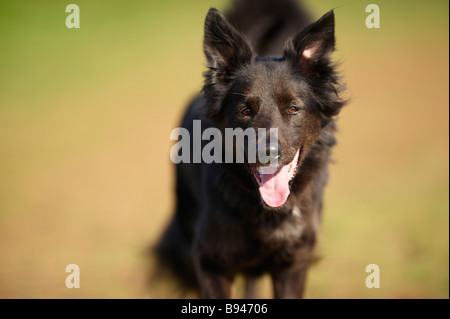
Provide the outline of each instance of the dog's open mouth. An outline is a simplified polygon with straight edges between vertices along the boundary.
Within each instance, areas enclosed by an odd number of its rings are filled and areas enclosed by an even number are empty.
[[[252,173],[259,186],[259,192],[264,202],[271,207],[279,207],[285,203],[290,193],[289,184],[290,180],[295,176],[296,169],[298,164],[300,149],[298,149],[294,158],[289,164],[282,166],[275,167],[267,166],[256,167],[253,165],[249,165]]]

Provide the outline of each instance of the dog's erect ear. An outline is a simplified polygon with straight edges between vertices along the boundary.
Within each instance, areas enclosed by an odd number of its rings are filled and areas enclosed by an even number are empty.
[[[284,50],[284,57],[297,68],[300,67],[301,72],[307,75],[313,75],[317,73],[321,65],[329,65],[331,53],[334,51],[335,42],[334,31],[334,15],[333,11],[328,11],[324,16],[314,23],[308,26],[296,35],[287,41]]]
[[[206,17],[204,35],[204,52],[206,56],[209,69],[218,73],[214,74],[224,79],[231,74],[240,66],[251,62],[253,55],[251,47],[242,34],[238,31],[229,23],[221,12],[214,8],[211,8]]]

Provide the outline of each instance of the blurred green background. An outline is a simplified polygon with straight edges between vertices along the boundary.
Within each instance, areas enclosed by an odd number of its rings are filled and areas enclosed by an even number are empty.
[[[145,288],[147,266],[144,250],[157,239],[173,212],[173,167],[169,159],[170,131],[177,126],[186,103],[201,89],[204,64],[202,49],[203,20],[209,7],[229,8],[230,2],[225,0],[179,1],[76,1],[80,8],[81,29],[66,29],[66,1],[8,1],[0,1],[0,298],[156,298],[175,297],[172,286],[153,282]],[[340,114],[338,139],[326,199],[319,251],[322,260],[310,270],[306,298],[449,298],[449,39],[448,1],[413,1],[309,0],[303,2],[315,18],[336,7],[337,51],[334,56],[340,63],[353,101]],[[380,266],[381,286],[378,290],[365,287],[365,266],[373,263]],[[367,29],[365,7],[370,3],[378,3],[381,13],[381,29]],[[81,289],[67,289],[65,267],[72,262],[80,266]],[[260,287],[260,297],[271,297],[270,281],[266,277]]]

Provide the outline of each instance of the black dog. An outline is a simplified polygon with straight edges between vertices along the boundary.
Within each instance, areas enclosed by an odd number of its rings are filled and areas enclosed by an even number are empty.
[[[273,280],[275,298],[302,298],[307,270],[312,258],[321,219],[322,199],[328,175],[327,168],[334,140],[335,117],[345,103],[339,96],[342,89],[339,78],[330,60],[335,45],[334,30],[334,14],[331,10],[315,23],[310,24],[285,41],[282,58],[256,56],[248,40],[217,9],[209,9],[205,23],[204,48],[208,66],[202,95],[194,100],[183,119],[182,127],[193,133],[193,120],[201,120],[202,130],[213,126],[223,132],[225,128],[278,128],[278,139],[275,154],[279,166],[271,173],[261,173],[264,163],[181,163],[176,166],[177,177],[176,184],[177,203],[175,215],[155,250],[163,267],[172,269],[185,285],[199,288],[204,298],[229,298],[234,276],[241,273],[247,280],[246,297],[254,297],[253,284],[255,279],[268,272]],[[273,151],[269,143],[266,153]]]

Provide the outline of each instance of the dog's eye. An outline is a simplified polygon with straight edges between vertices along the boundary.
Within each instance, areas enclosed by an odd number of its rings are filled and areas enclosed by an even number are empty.
[[[296,105],[291,105],[288,109],[288,113],[291,114],[297,114],[300,110],[300,108]]]
[[[244,116],[250,116],[252,113],[250,109],[251,108],[245,107],[242,110],[241,108],[240,114]]]

